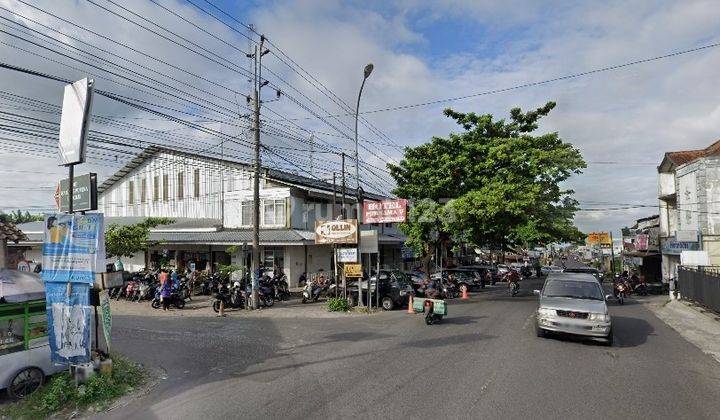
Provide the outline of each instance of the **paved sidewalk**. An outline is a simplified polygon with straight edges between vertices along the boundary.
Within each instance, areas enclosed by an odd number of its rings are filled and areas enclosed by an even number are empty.
[[[667,324],[678,332],[681,336],[720,363],[720,316],[703,308],[686,301],[670,300],[668,296],[653,296],[648,298],[637,299],[646,307]]]

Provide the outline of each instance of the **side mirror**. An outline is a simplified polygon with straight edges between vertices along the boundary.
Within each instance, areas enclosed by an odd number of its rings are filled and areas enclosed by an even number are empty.
[[[541,292],[540,290],[535,289],[534,291],[533,289],[533,294],[539,296]]]

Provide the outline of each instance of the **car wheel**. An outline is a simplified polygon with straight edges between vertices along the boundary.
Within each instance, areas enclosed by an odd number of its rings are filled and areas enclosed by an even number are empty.
[[[39,368],[31,367],[18,372],[11,381],[7,389],[8,396],[13,399],[20,399],[24,398],[38,390],[44,381],[44,374]]]
[[[538,326],[536,326],[536,333],[537,337],[544,338],[546,338],[547,334],[546,330],[543,329]]]
[[[610,332],[607,337],[605,343],[606,346],[611,347],[613,346],[614,338],[613,332],[611,328]]]
[[[393,301],[390,297],[384,297],[381,302],[383,310],[389,311],[393,309],[395,305]]]

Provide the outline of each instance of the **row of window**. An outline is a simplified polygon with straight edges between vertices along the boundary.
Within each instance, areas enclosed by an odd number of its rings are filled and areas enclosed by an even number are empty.
[[[162,197],[162,201],[168,201],[172,198],[169,174],[153,175],[152,182],[152,202],[158,202]],[[136,180],[129,180],[127,184],[128,192],[128,204],[145,203],[149,202],[147,183],[147,178],[144,177],[139,180],[140,193],[139,200],[136,201]],[[176,194],[174,198],[182,201],[185,197],[185,172],[180,172],[176,174]],[[192,172],[193,176],[193,187],[192,194],[193,198],[200,198],[200,170],[195,168]]]

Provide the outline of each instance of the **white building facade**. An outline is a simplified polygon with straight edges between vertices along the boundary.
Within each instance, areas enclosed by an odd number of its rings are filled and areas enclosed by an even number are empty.
[[[111,224],[113,219],[129,221],[147,217],[166,217],[175,219],[176,223],[152,229],[151,238],[160,242],[145,259],[146,263],[162,258],[182,267],[191,262],[198,264],[199,268],[212,267],[216,264],[249,264],[249,250],[252,240],[253,197],[251,168],[245,164],[154,147],[148,149],[99,186],[98,206]],[[339,192],[335,194],[331,183],[280,171],[264,171],[260,184],[261,260],[265,267],[284,270],[291,284],[295,284],[302,273],[329,272],[333,271],[332,248],[328,245],[314,245],[315,220],[327,220],[340,213],[340,205],[333,206],[334,199],[340,202]],[[362,227],[378,230],[381,266],[398,268],[402,265],[401,247],[405,239],[392,224]],[[353,197],[349,193],[346,199],[348,218],[354,218]],[[366,193],[366,199],[377,200],[384,198]],[[244,259],[242,248],[244,244],[249,248]],[[226,252],[231,245],[237,248],[231,253]]]

